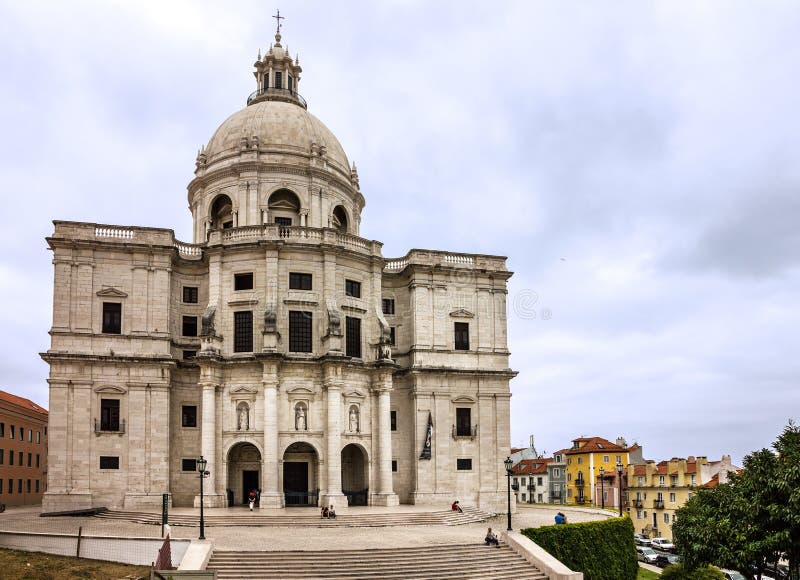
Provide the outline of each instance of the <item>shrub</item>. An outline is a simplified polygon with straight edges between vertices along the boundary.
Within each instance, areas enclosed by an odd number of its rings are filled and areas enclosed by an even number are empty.
[[[682,564],[678,563],[666,567],[663,571],[661,576],[662,580],[725,580],[724,576],[720,570],[710,567],[700,567],[690,572],[685,569]]]
[[[636,580],[638,568],[638,564],[634,540],[634,527],[629,517],[623,517],[594,522],[558,525],[524,529],[520,532],[536,543],[560,561],[573,570],[583,572],[585,580]]]

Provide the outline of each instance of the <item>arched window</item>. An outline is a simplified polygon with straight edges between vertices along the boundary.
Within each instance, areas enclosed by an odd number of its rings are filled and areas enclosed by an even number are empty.
[[[226,195],[221,195],[216,198],[211,207],[210,216],[212,224],[212,229],[227,229],[233,227],[233,211],[231,199]]]
[[[341,233],[348,233],[348,221],[347,214],[343,206],[339,205],[334,210],[332,216],[332,227],[337,230]]]
[[[295,226],[300,225],[299,215],[300,205],[299,197],[291,191],[286,189],[282,189],[274,192],[269,198],[268,206],[270,221],[278,225],[285,226]]]

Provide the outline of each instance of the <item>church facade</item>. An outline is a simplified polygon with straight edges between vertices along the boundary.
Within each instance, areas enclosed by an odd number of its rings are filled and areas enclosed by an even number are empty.
[[[55,270],[51,348],[41,355],[50,367],[49,483],[42,502],[45,513],[90,508],[156,509],[167,492],[174,506],[199,505],[198,457],[207,461],[204,501],[208,507],[242,503],[251,489],[259,490],[261,509],[303,505],[395,505],[399,503],[447,504],[455,499],[490,510],[504,510],[506,495],[504,460],[509,451],[510,371],[506,320],[507,270],[504,257],[414,249],[399,259],[384,258],[379,242],[360,237],[360,216],[365,203],[356,171],[335,136],[308,109],[298,91],[302,69],[282,45],[279,31],[271,48],[255,62],[256,89],[244,108],[226,119],[199,153],[187,197],[193,220],[193,243],[180,242],[169,229],[57,221],[49,242]]]

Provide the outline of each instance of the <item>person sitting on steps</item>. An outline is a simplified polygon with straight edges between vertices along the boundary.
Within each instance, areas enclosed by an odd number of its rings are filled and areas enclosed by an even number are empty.
[[[463,513],[463,511],[459,504],[459,502],[457,499],[451,506],[451,510],[454,511],[458,511],[459,513]]]
[[[336,517],[335,508],[334,510],[334,505],[330,505],[328,512],[328,517],[331,519],[335,519]]]
[[[323,518],[328,518],[329,516],[329,510],[327,506],[323,506],[321,510],[322,519]]]
[[[485,542],[487,546],[494,545],[499,549],[499,541],[495,533],[493,532],[491,527],[489,527],[486,534],[485,538]]]

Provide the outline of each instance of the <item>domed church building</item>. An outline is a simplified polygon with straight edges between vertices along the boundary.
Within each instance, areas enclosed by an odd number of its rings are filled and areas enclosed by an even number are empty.
[[[342,511],[353,505],[448,504],[453,501],[504,512],[507,492],[503,462],[509,451],[509,381],[515,374],[508,366],[506,306],[508,271],[503,257],[413,249],[401,258],[384,258],[380,242],[360,237],[361,213],[365,205],[356,170],[333,133],[309,111],[299,92],[302,68],[281,44],[280,29],[271,48],[254,63],[256,87],[245,107],[225,120],[198,154],[187,198],[193,221],[193,243],[178,242],[170,229],[57,221],[49,241],[55,272],[51,348],[41,355],[50,366],[49,481],[42,508],[51,513],[91,508],[158,509],[165,493],[173,506],[199,506],[198,458],[207,462],[203,504],[210,507],[244,504],[251,489],[260,492],[260,509],[332,504]]]

